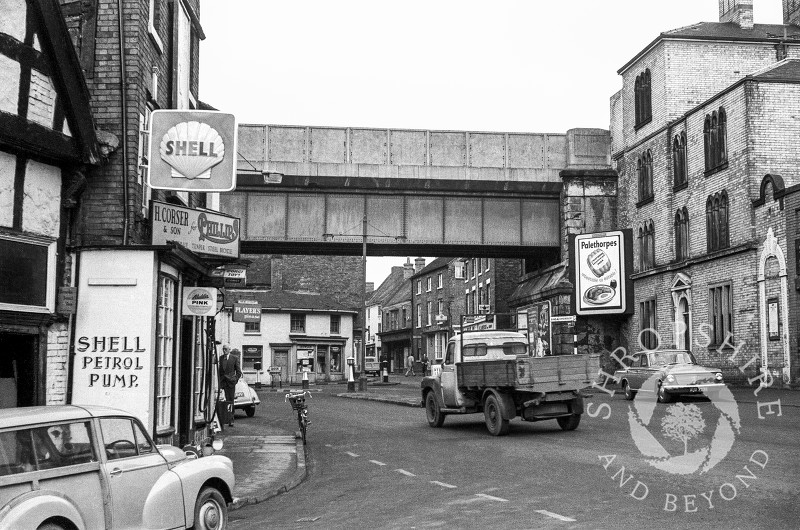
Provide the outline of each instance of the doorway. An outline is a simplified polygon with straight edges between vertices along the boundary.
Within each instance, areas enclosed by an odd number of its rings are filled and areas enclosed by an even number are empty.
[[[36,389],[38,382],[36,367],[38,356],[38,335],[0,332],[0,408],[10,408],[36,405]]]

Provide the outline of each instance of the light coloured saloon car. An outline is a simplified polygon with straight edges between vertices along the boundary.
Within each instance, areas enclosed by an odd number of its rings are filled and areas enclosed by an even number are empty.
[[[218,455],[190,459],[180,448],[166,445],[156,446],[138,419],[122,411],[94,406],[50,406],[0,409],[0,529],[31,530],[82,529],[172,529],[178,528],[223,529],[228,523],[228,504],[232,502],[234,479],[232,462],[226,457]]]
[[[704,394],[711,397],[725,386],[721,370],[699,365],[691,352],[684,350],[656,350],[639,352],[633,355],[635,361],[625,369],[617,370],[614,376],[622,388],[626,399],[633,400],[637,392],[647,392],[656,394],[658,402],[667,403],[677,396],[684,394]]]

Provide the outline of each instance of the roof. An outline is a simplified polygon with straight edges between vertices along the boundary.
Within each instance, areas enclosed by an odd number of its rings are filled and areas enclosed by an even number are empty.
[[[727,41],[768,42],[776,43],[781,42],[800,43],[800,26],[789,24],[754,24],[752,28],[746,29],[733,22],[698,22],[698,23],[663,32],[618,70],[618,75],[623,72],[660,41],[671,39],[694,40]]]
[[[442,268],[446,267],[454,258],[436,258],[429,264],[413,275],[414,278],[418,277]]]
[[[384,302],[383,307],[386,308],[407,302],[410,303],[412,296],[412,284],[410,280],[404,282],[401,286],[394,294],[392,297]]]
[[[509,299],[509,304],[513,307],[538,299],[541,292],[556,287],[559,283],[568,282],[566,262],[550,267],[534,277],[527,279],[519,283]]]
[[[758,80],[796,81],[800,81],[800,59],[785,59],[759,71],[751,74],[751,78]]]
[[[393,266],[390,273],[372,294],[367,302],[367,306],[376,305],[383,305],[385,301],[392,297],[402,285],[405,280],[404,271],[403,267]]]
[[[0,409],[0,429],[30,426],[44,423],[61,422],[67,422],[91,417],[124,415],[131,416],[130,413],[116,409],[99,406],[52,405],[48,406],[23,407]]]
[[[240,290],[228,289],[228,295],[234,298],[255,300],[259,302],[263,310],[299,310],[355,313],[357,312],[341,304],[328,296],[313,293],[279,290],[272,291],[254,290]]]

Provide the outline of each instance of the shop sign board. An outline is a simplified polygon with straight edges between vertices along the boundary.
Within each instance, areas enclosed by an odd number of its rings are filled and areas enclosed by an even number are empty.
[[[226,268],[224,271],[224,286],[228,288],[240,288],[246,286],[246,268]]]
[[[261,318],[261,304],[254,300],[240,300],[233,304],[232,313],[232,320],[235,322],[260,322]]]
[[[224,192],[233,190],[236,185],[237,143],[237,123],[234,115],[216,111],[184,110],[156,110],[151,113],[150,127],[148,184],[153,188],[185,191]]]
[[[627,314],[633,311],[633,291],[630,276],[632,269],[632,234],[630,229],[599,233],[570,235],[570,274],[575,290],[573,297],[574,313],[578,315],[612,315]]]
[[[202,254],[235,258],[239,258],[240,230],[240,219],[215,212],[193,209],[156,201],[151,201],[150,219],[152,220],[152,245],[160,245],[175,242],[198,254]]]
[[[217,308],[217,298],[218,292],[216,288],[206,287],[190,287],[183,287],[183,315],[188,316],[213,317]]]

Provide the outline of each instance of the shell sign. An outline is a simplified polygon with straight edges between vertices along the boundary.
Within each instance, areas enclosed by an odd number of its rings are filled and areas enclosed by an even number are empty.
[[[149,152],[149,172],[148,183],[152,188],[185,191],[221,192],[234,190],[236,181],[237,125],[234,115],[215,111],[179,110],[156,110],[151,114]]]

